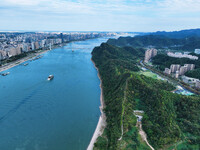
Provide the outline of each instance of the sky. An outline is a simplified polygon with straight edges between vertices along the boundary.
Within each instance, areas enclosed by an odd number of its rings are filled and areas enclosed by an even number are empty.
[[[200,28],[200,0],[0,0],[0,30],[16,31],[20,30],[31,31],[122,31],[141,32],[164,31],[172,31],[186,29]]]

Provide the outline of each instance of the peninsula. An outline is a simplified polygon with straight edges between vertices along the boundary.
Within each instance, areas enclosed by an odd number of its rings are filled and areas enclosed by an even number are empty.
[[[131,38],[125,38],[121,37],[116,40],[110,40],[106,43],[102,43],[101,46],[94,48],[92,55],[92,59],[98,69],[102,82],[103,93],[105,106],[103,110],[106,116],[106,126],[102,134],[98,137],[96,142],[94,145],[94,150],[105,149],[179,149],[183,148],[190,149],[198,149],[199,133],[199,106],[200,99],[199,95],[187,96],[171,92],[176,89],[175,85],[170,82],[172,81],[165,80],[161,77],[155,79],[153,73],[148,73],[142,64],[139,62],[144,59],[145,52],[146,47],[138,47],[130,46]],[[117,45],[123,40],[123,44]],[[137,37],[142,39],[144,37]]]

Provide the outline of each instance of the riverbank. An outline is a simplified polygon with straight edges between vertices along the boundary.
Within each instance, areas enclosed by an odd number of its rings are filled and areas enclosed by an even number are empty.
[[[100,76],[99,71],[95,64],[93,60],[91,58],[91,60],[94,65],[94,66],[98,72],[98,76],[100,80],[100,87],[101,91],[100,100],[101,104],[100,108],[101,116],[100,115],[99,120],[96,128],[92,138],[88,146],[87,150],[92,150],[94,146],[94,144],[96,141],[98,137],[102,135],[106,126],[106,116],[104,112],[103,111],[104,107],[105,108],[104,98],[103,97],[103,92],[102,81]]]
[[[16,66],[21,64],[22,63],[27,61],[33,58],[45,53],[49,51],[50,50],[42,50],[42,51],[32,54],[30,54],[30,55],[23,58],[17,60],[9,63],[5,65],[1,66],[0,67],[0,72],[4,71]]]
[[[33,53],[28,56],[26,56],[22,58],[8,63],[4,65],[0,66],[0,72],[6,71],[7,70],[11,68],[21,64],[22,63],[31,59],[38,56],[39,55],[43,54],[49,51],[50,50],[42,50],[39,52]],[[65,46],[69,43],[73,42],[82,41],[93,39],[96,39],[94,38],[90,38],[86,39],[82,39],[69,41],[58,45],[52,45],[52,49],[54,49]]]
[[[13,61],[2,66],[0,66],[0,72],[4,71],[16,66],[21,64],[22,63],[27,61],[31,59],[47,52],[51,50],[48,49],[46,50],[38,50],[38,52],[34,53],[32,53],[29,55],[17,60]],[[62,43],[64,44],[56,45],[54,45],[53,44],[52,49],[54,49],[65,46],[65,45],[69,43]]]

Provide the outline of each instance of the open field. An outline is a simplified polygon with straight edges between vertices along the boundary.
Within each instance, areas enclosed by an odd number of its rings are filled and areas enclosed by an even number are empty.
[[[140,72],[140,74],[142,74],[146,76],[150,77],[154,79],[158,79],[158,77],[155,73],[151,73],[153,72],[147,70],[147,71]]]

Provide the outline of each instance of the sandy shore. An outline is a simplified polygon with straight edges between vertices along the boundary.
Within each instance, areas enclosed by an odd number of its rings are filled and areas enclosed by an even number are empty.
[[[102,81],[99,74],[98,68],[96,67],[94,62],[92,61],[94,65],[98,72],[98,76],[100,80],[100,86],[101,92],[100,99],[101,105],[100,107],[101,115],[99,119],[98,123],[92,138],[88,147],[87,150],[92,150],[94,146],[95,141],[96,143],[97,138],[103,134],[104,129],[106,125],[106,117],[104,111],[103,113],[103,109],[105,106],[103,96]]]
[[[38,56],[39,55],[43,54],[49,51],[50,50],[43,50],[43,51],[32,54],[30,54],[30,55],[25,57],[12,62],[5,64],[7,65],[0,66],[0,72],[7,70],[20,64],[33,58]]]

